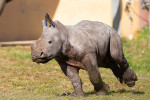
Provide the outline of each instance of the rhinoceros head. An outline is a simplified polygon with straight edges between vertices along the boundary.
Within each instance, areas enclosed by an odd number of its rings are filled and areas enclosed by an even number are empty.
[[[39,39],[34,42],[35,43],[31,45],[31,58],[33,61],[34,62],[41,63],[45,63],[57,56],[61,50],[62,46],[62,42],[60,30],[56,27],[56,25],[50,18],[48,14],[45,15],[45,20],[42,21],[42,24],[43,30],[42,34]],[[47,20],[50,24],[50,26],[47,26]]]

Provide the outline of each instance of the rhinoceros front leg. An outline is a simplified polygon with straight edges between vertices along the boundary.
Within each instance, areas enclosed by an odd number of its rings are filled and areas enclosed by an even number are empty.
[[[89,53],[91,54],[87,54],[83,59],[82,62],[85,66],[87,70],[90,80],[94,87],[94,91],[95,90],[97,95],[101,95],[106,94],[109,90],[109,86],[102,81],[98,67],[96,56],[94,53]]]
[[[61,67],[61,68],[64,73],[70,80],[74,88],[74,92],[68,96],[75,96],[79,95],[80,96],[86,96],[82,88],[82,82],[79,76],[79,69],[68,65],[67,64],[62,62],[58,62]]]

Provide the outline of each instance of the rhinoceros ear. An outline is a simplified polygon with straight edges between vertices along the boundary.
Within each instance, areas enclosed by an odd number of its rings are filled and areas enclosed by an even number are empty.
[[[42,23],[42,27],[44,27],[42,28],[47,27],[47,23],[46,20],[43,20]]]
[[[44,30],[47,26],[47,24],[46,20],[43,20],[42,22],[43,32]]]
[[[51,27],[52,25],[55,29],[55,24],[49,16],[49,14],[47,12],[45,15],[45,20],[49,22]]]

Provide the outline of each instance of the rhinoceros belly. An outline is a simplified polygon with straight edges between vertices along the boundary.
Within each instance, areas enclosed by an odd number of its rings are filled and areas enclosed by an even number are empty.
[[[67,64],[78,68],[86,70],[85,66],[80,62],[78,61],[69,59],[68,61],[65,61]]]

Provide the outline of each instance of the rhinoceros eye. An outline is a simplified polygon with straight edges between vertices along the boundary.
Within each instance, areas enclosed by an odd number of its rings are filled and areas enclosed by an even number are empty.
[[[49,44],[53,43],[51,42],[53,41],[48,41]]]

